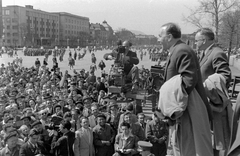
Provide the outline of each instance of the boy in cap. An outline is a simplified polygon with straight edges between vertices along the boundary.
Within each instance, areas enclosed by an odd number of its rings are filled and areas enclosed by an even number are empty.
[[[24,156],[34,156],[42,154],[43,155],[49,155],[49,153],[42,143],[40,142],[39,141],[39,134],[38,130],[34,129],[31,129],[29,133],[29,138],[28,142],[24,143],[21,147],[20,150],[19,155]]]
[[[143,141],[138,141],[138,146],[139,146],[138,150],[142,156],[156,156],[150,152],[153,145],[149,142]]]

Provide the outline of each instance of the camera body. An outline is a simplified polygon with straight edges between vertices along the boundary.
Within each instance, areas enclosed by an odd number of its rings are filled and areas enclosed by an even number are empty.
[[[117,49],[117,52],[120,53],[125,53],[125,47],[121,45],[119,45]]]
[[[52,123],[48,125],[45,125],[45,129],[54,130],[59,131],[59,125],[54,125],[56,124]]]

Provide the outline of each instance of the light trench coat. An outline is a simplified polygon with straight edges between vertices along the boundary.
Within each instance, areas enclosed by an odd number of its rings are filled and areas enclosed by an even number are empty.
[[[76,136],[76,138],[74,144],[74,155],[77,156],[93,156],[95,155],[93,143],[93,132],[91,128],[89,128],[90,133],[90,137],[89,139],[89,134],[88,136],[86,129],[85,131],[83,127],[80,128],[80,129],[75,132]]]
[[[173,120],[176,120],[176,124],[170,128],[174,131],[171,131],[171,141],[173,146],[174,156],[213,156],[213,151],[212,147],[210,125],[206,107],[203,101],[198,93],[195,89],[188,95],[185,90],[182,84],[182,78],[180,75],[176,75],[164,83],[160,90],[160,94],[159,99],[158,108],[161,109],[162,113]]]

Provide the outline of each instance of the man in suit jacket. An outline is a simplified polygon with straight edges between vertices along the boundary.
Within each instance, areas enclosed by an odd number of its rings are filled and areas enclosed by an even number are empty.
[[[211,110],[208,104],[208,103],[202,81],[199,64],[198,63],[197,57],[193,50],[187,45],[183,42],[181,40],[181,31],[179,27],[175,24],[173,23],[167,23],[161,27],[159,37],[160,42],[163,46],[163,50],[169,50],[169,55],[168,59],[166,63],[164,79],[166,81],[170,79],[175,76],[180,74],[182,78],[184,90],[185,89],[188,95],[189,94],[191,93],[193,89],[197,89],[196,90],[205,104],[200,107],[206,107],[208,112],[208,116],[211,117]],[[194,144],[194,142],[185,142],[184,145],[180,145],[179,143],[184,140],[179,140],[178,141],[176,145],[179,147],[174,146],[176,147],[175,148],[181,147],[186,149],[191,148],[187,146],[195,145]],[[211,142],[208,137],[207,139],[206,137],[206,150],[209,150],[208,146],[211,146]],[[188,136],[181,136],[182,139],[183,139]],[[193,151],[192,155],[197,155]],[[211,156],[211,151],[209,151],[209,152]],[[210,121],[205,121],[208,122]]]
[[[113,60],[111,59],[115,58],[115,63],[123,63],[124,67],[123,69],[125,76],[126,74],[126,79],[130,79],[134,85],[133,84],[132,91],[134,92],[138,89],[138,85],[137,84],[139,81],[139,75],[137,66],[133,66],[136,65],[139,63],[139,60],[136,54],[136,53],[131,51],[130,48],[132,44],[128,41],[127,40],[123,42],[121,47],[125,49],[121,50],[115,50],[111,53],[108,53],[104,55],[104,59],[107,60]]]
[[[115,151],[116,151],[113,156],[122,156],[122,155],[126,156],[130,156],[134,155],[138,153],[137,151],[138,145],[138,140],[139,140],[137,136],[133,135],[130,130],[130,124],[125,122],[123,122],[120,126],[123,132],[123,133],[117,135],[115,141]]]
[[[227,57],[223,50],[214,43],[214,33],[211,29],[207,28],[201,28],[197,33],[195,37],[196,45],[198,51],[202,51],[202,52],[199,59],[200,65],[200,69],[202,77],[203,82],[210,76],[216,73],[221,75],[225,78],[225,82],[226,88],[231,80],[231,72],[227,58]],[[223,150],[220,153],[224,153],[224,149],[225,151],[228,147],[229,145],[230,131],[230,124],[228,120],[228,118],[232,115],[228,114],[228,111],[226,107],[223,112],[217,112],[213,110],[213,123],[214,139],[214,155],[217,156],[219,155],[219,151]]]
[[[76,138],[74,144],[74,155],[77,156],[94,156],[95,152],[94,154],[93,137],[93,132],[91,128],[89,128],[89,122],[87,117],[81,117],[80,120],[81,127],[79,130],[75,132],[76,136]]]
[[[29,133],[29,139],[27,143],[26,141],[25,145],[24,143],[20,149],[19,156],[34,156],[40,154],[47,155],[45,156],[50,155],[49,153],[43,145],[42,143],[38,142],[39,136],[39,132],[35,129],[31,129]]]

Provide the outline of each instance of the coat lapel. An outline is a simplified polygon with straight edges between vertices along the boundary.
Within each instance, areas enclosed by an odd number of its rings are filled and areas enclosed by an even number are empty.
[[[166,81],[167,75],[167,69],[170,63],[170,59],[172,55],[174,52],[174,50],[175,46],[181,43],[184,43],[180,40],[176,42],[169,50],[169,55],[167,60],[166,63],[164,74],[164,81]]]
[[[125,148],[133,141],[132,137],[134,136],[129,136],[127,139],[126,143],[123,148]]]
[[[80,135],[81,133],[81,138],[83,138],[89,145],[89,141],[88,136],[85,130],[83,129],[81,129]]]
[[[211,53],[213,49],[214,45],[215,44],[212,45],[208,48],[206,53],[204,57],[200,60],[200,68],[208,59],[208,57]],[[205,51],[204,50],[204,52],[205,52]]]

